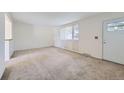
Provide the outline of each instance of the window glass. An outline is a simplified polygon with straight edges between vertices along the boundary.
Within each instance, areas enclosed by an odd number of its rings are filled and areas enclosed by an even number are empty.
[[[66,27],[65,30],[65,40],[72,40],[72,27],[70,26],[71,27]]]
[[[109,23],[107,26],[107,31],[124,31],[124,21],[118,21],[120,22]]]
[[[74,24],[74,33],[73,31],[74,35],[73,33],[73,39],[75,40],[79,40],[79,28],[77,23],[75,26]]]
[[[124,22],[119,22],[118,25],[118,29],[119,31],[123,30],[124,32]]]
[[[65,40],[65,29],[61,29],[60,32],[60,40]]]

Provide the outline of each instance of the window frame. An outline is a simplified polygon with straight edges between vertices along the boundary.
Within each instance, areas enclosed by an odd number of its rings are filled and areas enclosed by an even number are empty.
[[[75,24],[67,26],[59,29],[61,30],[59,31],[60,33],[60,40],[69,40],[67,41],[71,40],[75,40],[75,41],[79,40],[79,31],[80,32],[79,28],[79,24]],[[69,39],[68,39],[66,35],[66,31],[67,31],[69,30],[65,30],[68,28],[71,27],[71,35],[72,33],[71,37],[73,38]],[[78,38],[76,40],[75,37],[75,28],[73,27],[78,26],[78,37],[77,35]],[[63,34],[64,32],[64,36],[62,36]],[[62,33],[62,31],[63,31],[63,32]]]

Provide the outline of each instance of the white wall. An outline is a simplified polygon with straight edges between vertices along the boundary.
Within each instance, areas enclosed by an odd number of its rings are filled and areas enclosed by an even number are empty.
[[[35,26],[33,25],[20,22],[16,22],[18,21],[14,22],[14,40],[15,40],[14,42],[15,50],[21,50],[35,48],[47,47],[55,45],[54,44],[54,28],[49,27],[45,27]]]
[[[9,16],[10,19],[12,23],[12,39],[9,43],[10,48],[9,46],[10,52],[9,51],[10,57],[13,55],[14,51],[14,39],[15,41],[14,36],[14,31],[13,26],[14,28],[13,20],[11,16]]]
[[[85,53],[97,58],[102,58],[102,27],[103,23],[105,20],[109,20],[117,18],[124,17],[124,13],[102,13],[95,16],[89,17],[86,18],[73,23],[67,24],[59,27],[61,28],[66,26],[69,25],[76,23],[80,24],[79,25],[80,33],[79,37],[79,41],[77,42],[68,41],[60,40],[59,39],[58,34],[59,36],[58,29],[55,33],[55,46],[63,48],[70,50],[74,50],[72,48],[77,45],[78,45],[77,49],[79,53]],[[93,38],[95,37],[93,36],[98,36],[98,40]]]
[[[4,43],[5,37],[5,20],[4,13],[0,13],[0,79],[3,73],[5,68],[5,64],[4,60],[5,56],[5,51],[4,53],[5,49],[4,47],[5,45],[5,41]]]

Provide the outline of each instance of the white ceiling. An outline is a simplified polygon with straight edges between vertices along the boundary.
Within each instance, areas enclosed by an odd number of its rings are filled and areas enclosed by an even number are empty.
[[[80,19],[83,18],[94,15],[98,14],[94,12],[93,13],[91,12],[19,12],[21,13],[17,12],[15,13],[11,13],[14,20],[16,21],[20,21],[25,23],[37,25],[48,26],[58,26],[72,22]]]

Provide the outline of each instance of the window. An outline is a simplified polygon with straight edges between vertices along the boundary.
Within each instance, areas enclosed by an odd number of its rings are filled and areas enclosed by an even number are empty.
[[[12,24],[8,16],[6,14],[5,17],[5,40],[9,40],[12,39]]]
[[[75,40],[79,40],[79,28],[77,23],[75,26],[74,24],[73,30],[74,28],[73,36],[74,41]]]
[[[70,26],[60,29],[60,40],[79,40],[79,28],[77,23],[76,25]]]
[[[111,32],[114,31],[124,31],[124,21],[121,21],[117,22],[109,23],[107,26],[107,31]]]
[[[66,27],[65,30],[65,40],[72,40],[72,27],[70,26],[71,27]]]

